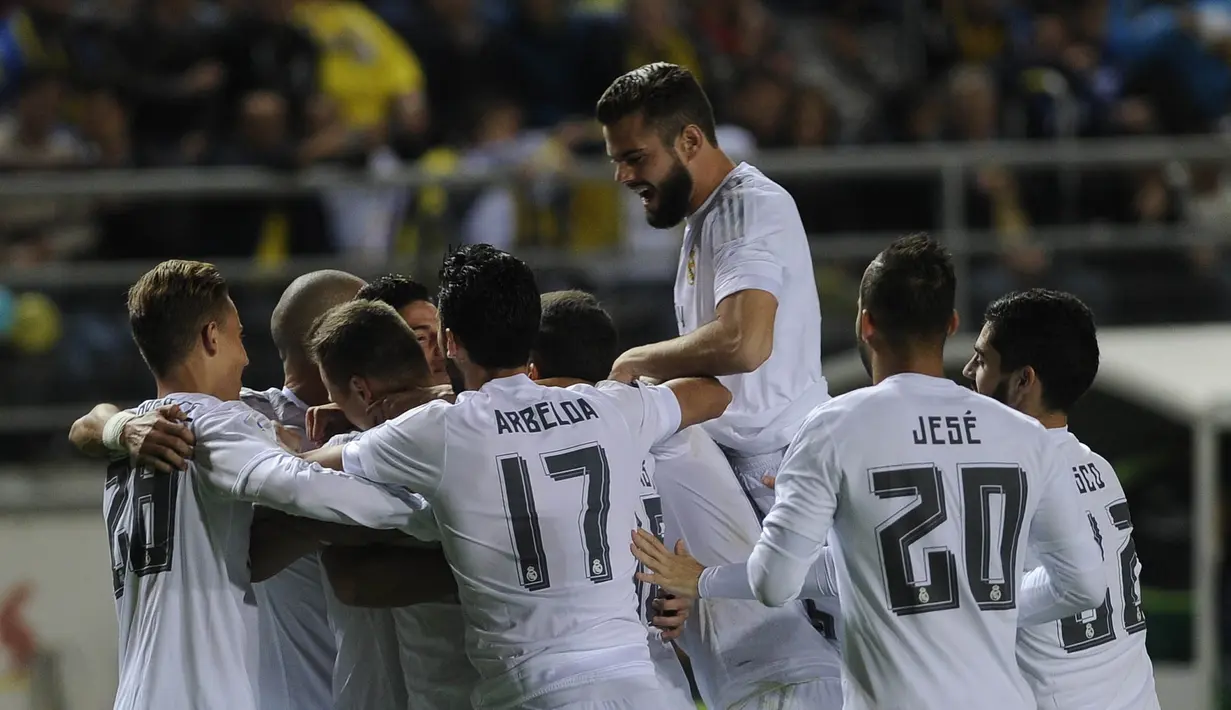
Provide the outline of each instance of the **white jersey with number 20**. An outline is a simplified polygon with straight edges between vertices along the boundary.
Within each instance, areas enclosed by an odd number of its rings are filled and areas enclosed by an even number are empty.
[[[650,448],[678,430],[681,412],[673,391],[663,387],[635,387],[613,383],[558,388],[538,386],[523,374],[489,381],[477,391],[460,394],[455,405],[433,402],[371,430],[344,449],[345,471],[391,486],[402,486],[429,499],[439,525],[444,551],[454,571],[468,627],[468,654],[482,679],[473,697],[475,708],[556,707],[575,701],[621,700],[631,690],[657,688],[633,580],[636,563],[627,544],[641,498],[640,467]]]
[[[1034,710],[1034,698],[1018,667],[1015,651],[1018,619],[1056,619],[1087,606],[1101,584],[1100,558],[1067,471],[1040,423],[946,379],[916,374],[901,374],[829,401],[811,414],[789,449],[776,483],[777,498],[748,564],[749,581],[760,600],[778,604],[797,595],[831,530],[843,617],[842,642],[846,710],[945,710],[984,707],[1006,710]],[[1028,540],[1055,583],[1028,588],[1021,576]]]

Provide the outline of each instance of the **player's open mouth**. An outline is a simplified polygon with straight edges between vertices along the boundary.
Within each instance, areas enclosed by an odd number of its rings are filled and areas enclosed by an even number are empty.
[[[653,199],[657,191],[650,185],[637,185],[630,188],[639,195],[643,206],[648,206]]]

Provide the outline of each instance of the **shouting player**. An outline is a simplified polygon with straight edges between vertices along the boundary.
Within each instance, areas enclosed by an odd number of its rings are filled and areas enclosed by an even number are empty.
[[[527,363],[540,326],[540,296],[532,273],[524,263],[487,245],[467,245],[449,255],[442,269],[438,304],[446,351],[463,375],[468,391],[453,405],[435,401],[373,429],[341,451],[321,451],[322,460],[343,459],[347,471],[386,485],[420,492],[430,499],[468,623],[468,654],[482,678],[473,696],[475,708],[636,710],[655,706],[659,691],[632,582],[636,561],[620,541],[634,525],[640,494],[640,466],[650,447],[684,427],[720,416],[731,396],[715,379],[678,379],[661,386],[543,387],[528,379]]]
[[[776,472],[788,444],[808,412],[828,398],[827,385],[821,373],[821,316],[809,246],[796,205],[788,192],[747,163],[734,164],[718,146],[712,104],[687,68],[655,62],[618,77],[600,98],[596,111],[619,182],[640,194],[650,226],[669,229],[685,221],[684,239],[677,272],[674,297],[680,338],[631,349],[617,360],[611,378],[626,381],[643,375],[658,380],[701,374],[716,375],[734,396],[725,414],[704,428],[725,449],[742,484],[763,516],[775,497],[760,479]]]
[[[1140,567],[1132,534],[1132,523],[1124,491],[1112,466],[1068,431],[1068,413],[1093,382],[1099,366],[1099,351],[1093,314],[1080,300],[1069,294],[1039,289],[1006,295],[989,306],[966,373],[978,391],[1031,416],[1044,425],[1059,455],[1062,469],[1069,472],[1093,535],[1102,550],[1105,596],[1099,606],[1051,623],[1020,629],[1016,654],[1020,667],[1035,696],[1038,708],[1070,708],[1074,710],[1158,710],[1152,664],[1146,649],[1146,621],[1141,608]],[[1028,553],[1027,569],[1039,567]]]
[[[845,709],[995,707],[1016,710],[1035,708],[1034,699],[1016,664],[1016,625],[1054,620],[1100,604],[1107,592],[1098,548],[1081,513],[1066,462],[1058,457],[1054,441],[1038,422],[946,379],[943,366],[943,343],[956,330],[955,281],[949,254],[923,235],[899,238],[869,265],[861,282],[857,331],[860,352],[874,384],[823,404],[810,415],[792,443],[776,481],[777,498],[748,563],[749,582],[760,602],[779,606],[798,595],[831,530],[845,627],[843,632]],[[1019,582],[1027,539],[1043,567]]]

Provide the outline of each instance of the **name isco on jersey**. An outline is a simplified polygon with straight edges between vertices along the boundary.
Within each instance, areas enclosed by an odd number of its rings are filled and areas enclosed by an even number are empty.
[[[558,426],[568,426],[592,419],[596,419],[600,417],[591,405],[582,398],[557,403],[549,401],[514,411],[506,411],[494,410],[497,427],[497,434],[514,433],[539,433]]]
[[[980,444],[981,440],[976,435],[977,418],[968,410],[963,416],[918,416],[917,421],[917,426],[912,432],[913,440],[916,445],[947,445]]]

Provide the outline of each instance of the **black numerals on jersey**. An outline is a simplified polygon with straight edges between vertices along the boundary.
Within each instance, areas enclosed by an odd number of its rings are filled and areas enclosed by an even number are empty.
[[[106,487],[113,491],[106,514],[106,522],[109,535],[114,595],[118,598],[122,596],[125,576],[128,571],[139,577],[166,572],[172,568],[174,547],[174,531],[178,491],[179,472],[164,474],[141,467],[131,468],[125,459],[109,464]]]
[[[659,496],[643,496],[641,500],[644,513],[647,519],[643,522],[643,527],[660,541],[664,541],[662,505]],[[660,591],[658,585],[647,585],[639,581],[636,583],[637,593],[644,620],[648,623],[652,622],[655,613],[653,602],[658,596]],[[637,568],[642,572],[646,571],[644,566],[639,563]]]
[[[943,476],[935,466],[927,465],[870,470],[872,492],[881,499],[908,497],[917,499],[876,529],[890,609],[900,616],[957,608],[959,604],[957,566],[953,551],[942,546],[923,549],[924,570],[916,570],[909,548],[948,520]],[[967,579],[980,610],[1007,609],[1015,607],[1016,575],[1013,569],[1022,528],[1027,485],[1024,473],[1016,466],[959,466],[965,524],[964,541]]]
[[[1112,620],[1116,605],[1112,601],[1112,591],[1109,587],[1102,606],[1058,621],[1061,642],[1064,649],[1071,653],[1106,644],[1115,639],[1116,635]],[[1130,533],[1116,552],[1118,564],[1122,599],[1122,621],[1126,633],[1131,634],[1145,631],[1146,621],[1141,605],[1140,580],[1140,565],[1134,541]],[[1107,506],[1107,513],[1112,525],[1118,530],[1132,530],[1132,524],[1127,501],[1122,499]],[[1102,548],[1102,536],[1098,534],[1097,522],[1091,514],[1092,529]]]
[[[610,473],[606,453],[598,444],[584,447],[540,456],[545,472],[553,481],[564,481],[580,477],[585,479],[585,506],[580,517],[580,541],[586,554],[587,564],[586,575],[594,584],[612,580],[607,523],[610,506]],[[528,590],[535,591],[550,588],[548,564],[526,460],[515,454],[498,458],[521,585]]]

